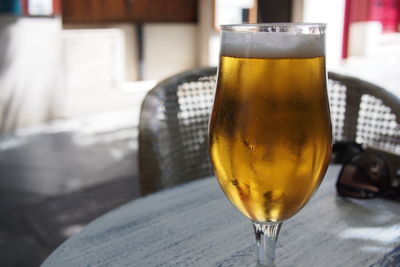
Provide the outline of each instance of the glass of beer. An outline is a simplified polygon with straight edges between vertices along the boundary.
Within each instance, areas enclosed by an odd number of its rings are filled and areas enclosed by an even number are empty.
[[[221,26],[221,45],[216,92],[209,126],[210,142],[210,155],[217,179],[226,196],[240,212],[252,221],[256,237],[258,265],[273,265],[275,257],[275,245],[282,222],[291,217],[303,208],[318,188],[326,172],[330,159],[332,138],[329,105],[327,95],[327,76],[325,64],[325,24],[286,23],[258,24],[226,25]]]

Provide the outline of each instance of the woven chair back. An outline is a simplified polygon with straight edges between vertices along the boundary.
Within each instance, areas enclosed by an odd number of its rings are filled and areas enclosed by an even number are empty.
[[[209,176],[213,174],[208,152],[208,122],[214,94],[216,81],[216,68],[200,68],[178,74],[161,82],[147,94],[142,104],[139,127],[139,167],[141,191],[143,195],[178,184]],[[356,78],[329,72],[328,77],[328,89],[334,141],[353,141],[378,147],[400,154],[400,103],[399,99],[380,87]]]

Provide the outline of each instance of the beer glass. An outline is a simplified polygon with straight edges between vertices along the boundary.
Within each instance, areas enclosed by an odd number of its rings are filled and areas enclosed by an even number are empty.
[[[257,245],[258,265],[273,265],[275,254],[275,245],[282,222],[297,213],[308,201],[316,191],[324,176],[329,163],[331,148],[331,125],[326,86],[325,49],[325,24],[311,24],[279,23],[277,24],[257,24],[225,25],[221,26],[221,45],[216,92],[209,126],[210,142],[210,155],[217,179],[226,196],[238,210],[253,222]]]

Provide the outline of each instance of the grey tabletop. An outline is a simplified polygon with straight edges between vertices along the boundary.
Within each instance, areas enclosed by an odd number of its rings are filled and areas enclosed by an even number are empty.
[[[214,178],[210,177],[160,192],[135,200],[112,211],[92,222],[79,233],[73,236],[56,249],[41,266],[255,266],[255,241],[251,223],[234,208],[225,197]],[[336,195],[335,183],[340,167],[331,165],[321,186],[311,201],[295,216],[283,223],[277,246],[277,266],[400,266],[400,203],[381,199],[365,200],[344,199]]]

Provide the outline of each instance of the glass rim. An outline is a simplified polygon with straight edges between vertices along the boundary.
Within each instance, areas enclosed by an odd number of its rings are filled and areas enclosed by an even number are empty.
[[[325,30],[327,25],[326,23],[317,23],[297,22],[282,22],[278,23],[254,23],[232,24],[224,24],[220,25],[220,29],[223,31],[238,32],[249,32],[258,31],[263,32],[261,31],[271,32],[280,32],[273,30],[271,31],[270,28],[275,28],[279,27],[288,28],[303,28],[303,29],[312,27],[317,28],[321,30]]]

